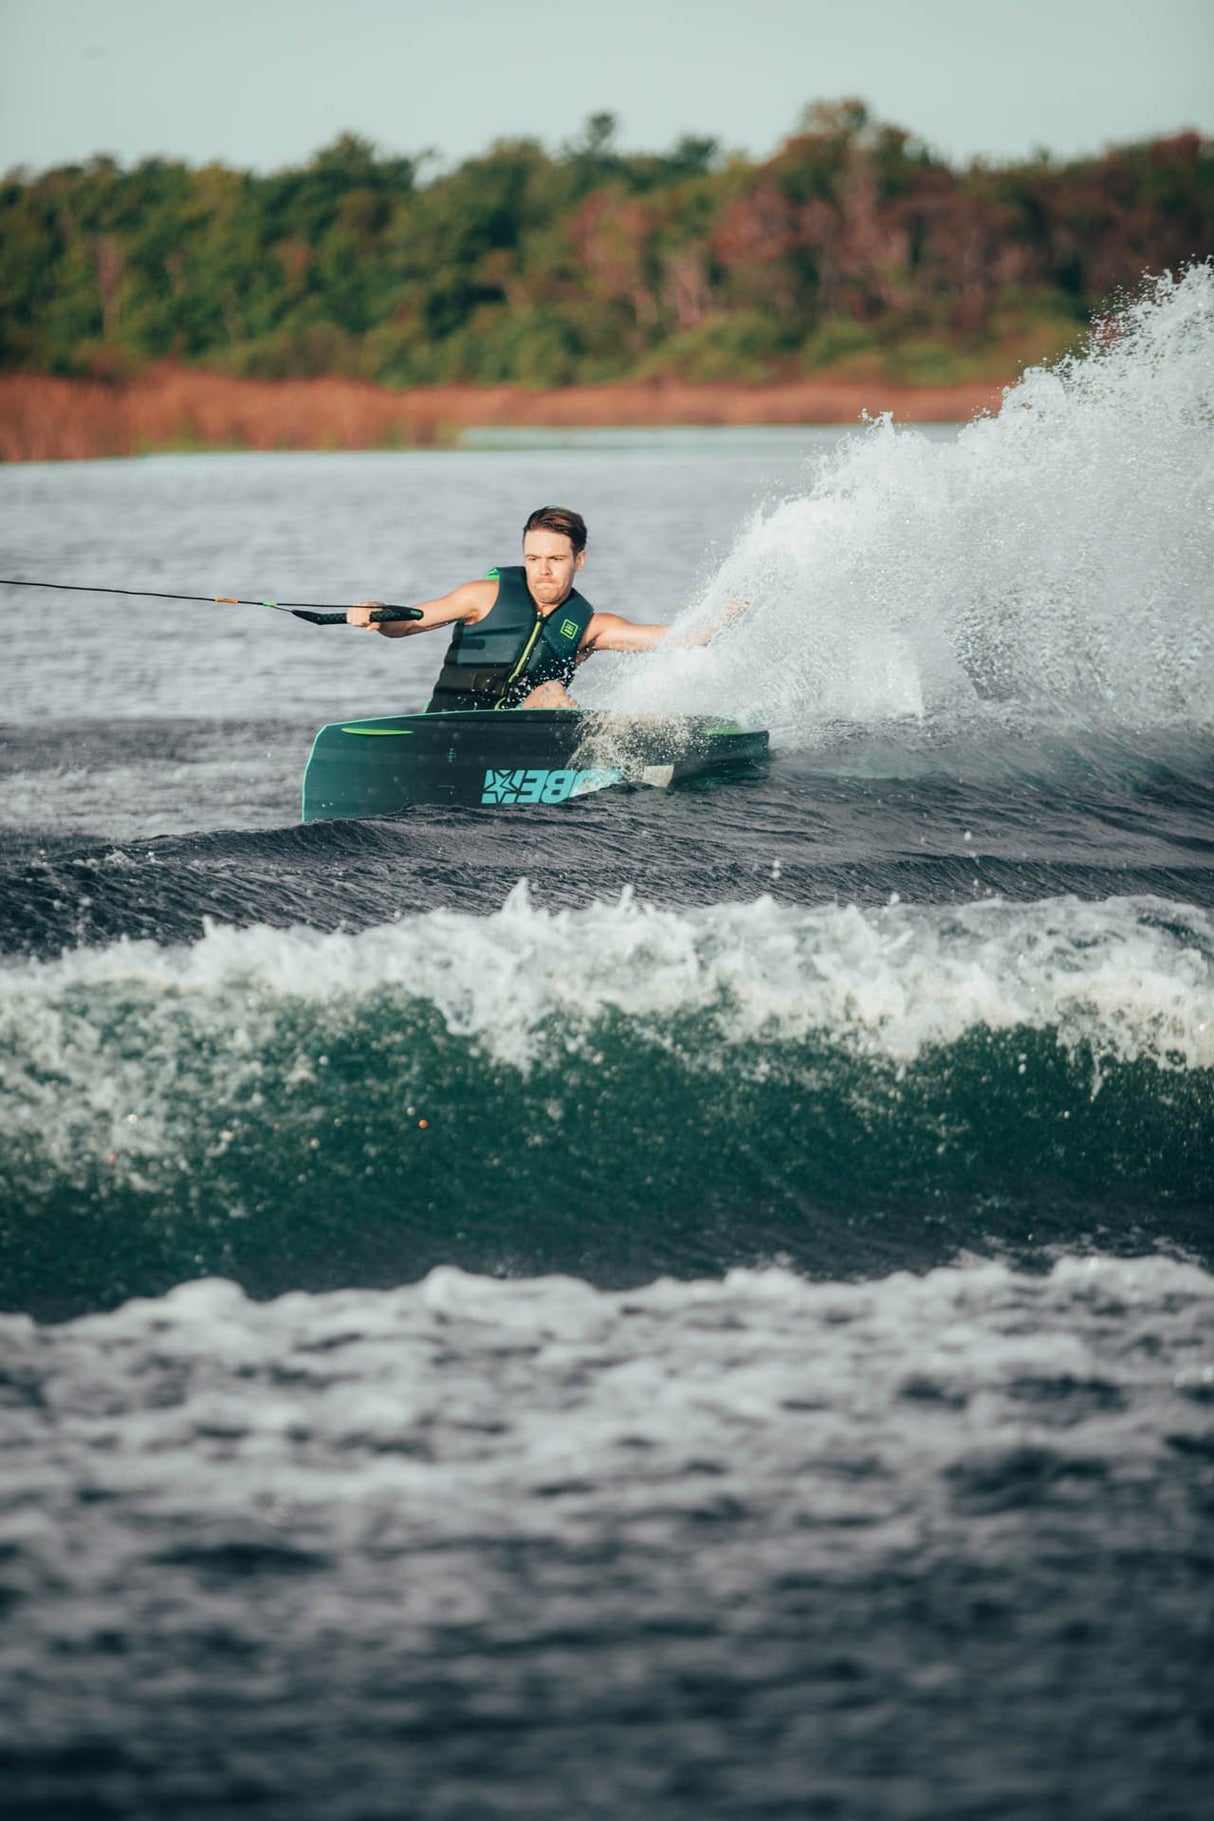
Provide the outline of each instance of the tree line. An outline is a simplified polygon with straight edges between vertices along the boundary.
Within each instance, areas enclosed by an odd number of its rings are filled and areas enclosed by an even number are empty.
[[[107,156],[37,174],[16,170],[0,181],[0,367],[118,379],[165,358],[259,377],[357,376],[394,386],[459,382],[543,385],[663,376],[753,381],[878,368],[892,379],[938,381],[971,376],[1021,342],[1027,359],[1053,351],[1146,272],[1174,268],[1214,253],[1214,142],[1188,132],[1061,163],[1043,153],[1016,165],[952,167],[902,128],[874,121],[859,101],[814,104],[772,158],[758,162],[693,136],[656,155],[620,151],[612,115],[592,115],[578,139],[554,153],[532,140],[505,141],[445,172],[428,156],[381,156],[366,140],[346,134],[301,168],[263,175],[151,158],[126,171]]]

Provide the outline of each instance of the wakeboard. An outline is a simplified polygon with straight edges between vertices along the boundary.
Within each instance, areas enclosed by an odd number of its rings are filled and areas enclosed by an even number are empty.
[[[621,786],[671,786],[752,769],[768,755],[768,732],[745,729],[730,721],[698,716],[640,717],[577,709],[456,711],[334,722],[317,732],[303,778],[302,821],[393,816],[419,804],[499,809],[565,803],[603,789]]]

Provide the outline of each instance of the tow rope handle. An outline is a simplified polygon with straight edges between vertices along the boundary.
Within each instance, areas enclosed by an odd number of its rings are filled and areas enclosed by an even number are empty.
[[[392,621],[416,621],[425,617],[420,609],[406,606],[386,606],[372,611],[370,618],[372,623],[380,623]],[[312,624],[321,625],[347,624],[346,612],[316,612],[295,608],[287,608],[294,616]],[[261,605],[274,606],[278,604],[267,602]],[[218,600],[224,597],[214,597]]]

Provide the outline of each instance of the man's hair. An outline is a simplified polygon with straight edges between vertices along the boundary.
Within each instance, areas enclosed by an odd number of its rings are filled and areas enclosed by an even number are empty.
[[[529,531],[544,529],[569,537],[575,556],[585,549],[587,539],[587,527],[581,515],[573,510],[555,506],[545,506],[532,511],[523,528],[524,539]]]

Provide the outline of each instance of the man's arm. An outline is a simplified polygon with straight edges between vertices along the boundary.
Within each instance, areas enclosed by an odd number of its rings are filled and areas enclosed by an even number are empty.
[[[667,624],[640,624],[610,613],[594,613],[588,623],[579,654],[582,659],[596,651],[612,651],[636,653],[651,651],[664,641],[673,629]],[[730,621],[747,608],[748,602],[735,600],[728,602],[719,619],[709,626],[677,634],[675,640],[678,645],[706,645]]]
[[[670,630],[667,624],[639,624],[615,614],[597,612],[592,615],[583,637],[579,656],[584,657],[596,651],[643,652],[652,650],[665,639]]]
[[[348,624],[376,631],[387,637],[406,637],[460,621],[475,623],[489,612],[497,598],[498,584],[496,580],[482,579],[463,584],[444,597],[417,605],[422,617],[416,620],[372,622],[370,615],[382,602],[363,602],[347,609],[346,618]]]

